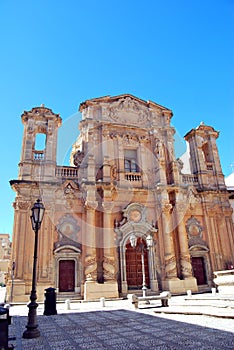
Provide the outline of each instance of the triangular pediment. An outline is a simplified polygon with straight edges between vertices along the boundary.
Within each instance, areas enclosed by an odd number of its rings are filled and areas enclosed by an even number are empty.
[[[82,113],[82,119],[90,119],[106,121],[117,124],[131,125],[136,126],[145,127],[149,127],[153,123],[159,124],[158,123],[159,118],[171,118],[173,114],[171,110],[151,101],[146,101],[134,96],[130,94],[124,94],[116,96],[107,96],[91,99],[84,102],[80,104],[80,109],[79,109]]]
[[[157,108],[162,110],[171,112],[171,110],[165,107],[150,100],[146,101],[135,96],[131,94],[120,94],[122,95],[111,96],[109,95],[101,97],[95,98],[90,99],[85,101],[80,104],[80,111],[89,106],[93,106],[102,103],[106,103],[110,104],[116,102],[128,99],[129,100],[135,101],[146,107]]]

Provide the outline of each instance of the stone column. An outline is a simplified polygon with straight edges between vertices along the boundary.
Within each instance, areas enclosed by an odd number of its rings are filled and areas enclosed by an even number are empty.
[[[114,202],[110,201],[102,202],[103,212],[103,244],[104,252],[103,261],[104,283],[104,288],[103,292],[106,297],[118,297],[118,287],[117,278],[116,263],[115,250],[114,233],[114,229],[112,219],[112,211],[114,206]]]
[[[104,276],[104,281],[113,280],[111,281],[116,280],[116,270],[115,266],[114,247],[114,232],[112,227],[113,225],[111,221],[112,216],[111,215],[114,204],[113,202],[104,202],[103,204],[102,202],[103,212],[103,238],[104,258],[103,262]]]
[[[176,216],[175,220],[177,223],[178,234],[180,249],[180,259],[181,271],[183,279],[190,278],[192,277],[192,268],[191,264],[189,251],[188,247],[188,243],[187,234],[183,220],[184,215],[185,213],[185,209],[184,205],[180,204],[182,205],[176,205],[176,211],[175,216]]]
[[[171,213],[172,205],[168,203],[163,205],[162,209],[163,231],[164,250],[165,262],[165,275],[166,279],[176,279],[177,277],[176,260],[173,241],[172,234],[172,222]]]
[[[86,201],[85,205],[87,210],[86,219],[85,243],[86,252],[85,259],[85,267],[84,271],[85,275],[85,281],[92,282],[96,282],[97,280],[97,267],[96,248],[96,244],[95,223],[95,211],[97,207],[98,203],[95,201]]]

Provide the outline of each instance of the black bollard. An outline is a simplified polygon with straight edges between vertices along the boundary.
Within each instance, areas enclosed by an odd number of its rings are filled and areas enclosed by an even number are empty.
[[[55,288],[50,287],[50,288],[45,289],[45,293],[44,308],[44,315],[55,315],[57,314],[56,305],[56,295]]]

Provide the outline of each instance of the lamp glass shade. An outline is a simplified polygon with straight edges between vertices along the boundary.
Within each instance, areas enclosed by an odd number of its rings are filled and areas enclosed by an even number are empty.
[[[131,235],[130,238],[130,243],[133,248],[135,248],[137,243],[137,237],[135,235]]]
[[[34,231],[36,228],[36,227],[40,226],[41,223],[43,219],[45,209],[43,203],[40,202],[40,199],[38,199],[37,202],[35,202],[33,207],[31,209],[32,215],[31,213],[31,217],[32,227]]]
[[[148,235],[146,239],[147,245],[147,247],[152,247],[153,245],[153,239],[151,235]]]

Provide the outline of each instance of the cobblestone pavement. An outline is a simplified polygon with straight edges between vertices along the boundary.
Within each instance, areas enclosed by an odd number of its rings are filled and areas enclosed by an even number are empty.
[[[73,310],[68,310],[63,313],[63,309],[57,310],[61,314],[50,316],[41,316],[42,310],[39,309],[38,323],[41,334],[40,338],[32,339],[23,339],[22,335],[27,323],[27,317],[14,315],[12,319],[12,324],[9,328],[9,345],[14,345],[15,349],[35,350],[42,350],[47,349],[60,350],[91,349],[89,350],[116,349],[120,350],[135,349],[172,349],[176,350],[191,349],[207,350],[212,349],[234,349],[234,319],[218,318],[201,315],[157,314],[154,308],[146,308],[134,311],[130,309],[128,305],[122,302],[109,307],[101,308],[99,304],[86,304],[83,308],[79,305],[79,310],[73,307]]]

